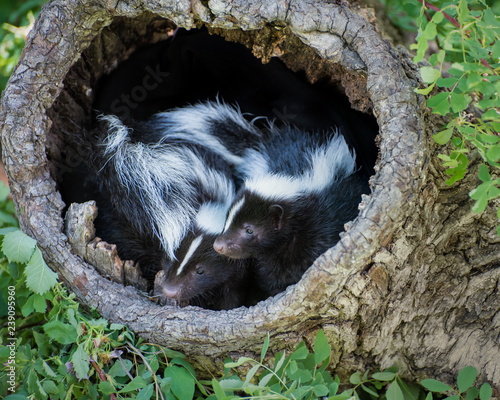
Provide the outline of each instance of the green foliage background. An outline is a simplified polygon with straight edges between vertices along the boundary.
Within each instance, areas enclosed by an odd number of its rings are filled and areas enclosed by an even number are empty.
[[[0,7],[0,92],[4,89],[8,79],[14,68],[24,46],[26,34],[33,23],[35,17],[39,12],[46,0],[0,0]]]
[[[243,358],[227,361],[224,376],[201,382],[183,354],[143,342],[124,326],[109,323],[93,311],[85,312],[57,280],[57,276],[46,265],[35,241],[19,230],[8,188],[0,186],[0,396],[10,400],[33,399],[167,399],[171,400],[255,398],[266,399],[312,399],[429,400],[446,397],[451,400],[488,400],[492,394],[491,386],[487,383],[478,388],[474,386],[478,370],[469,366],[457,373],[457,383],[452,387],[433,379],[426,379],[419,384],[403,382],[395,368],[378,371],[358,371],[344,383],[328,369],[331,349],[323,332],[319,332],[311,349],[302,342],[290,355],[280,351],[272,357],[268,354],[269,338],[264,342],[260,359]],[[455,184],[466,174],[471,151],[477,151],[484,161],[477,176],[481,183],[470,194],[475,201],[474,211],[482,212],[491,200],[500,196],[498,172],[500,165],[499,110],[500,74],[500,2],[481,0],[433,0],[434,10],[423,8],[417,0],[381,0],[394,25],[409,35],[417,33],[416,42],[412,45],[416,63],[426,59],[430,62],[420,69],[425,86],[418,89],[434,113],[448,116],[449,122],[433,137],[438,144],[446,145],[440,157],[450,176],[448,184]],[[44,1],[1,0],[0,12],[2,28],[0,32],[0,90],[4,88],[22,50],[25,37]],[[238,368],[243,365],[249,366],[248,372],[239,375]],[[12,381],[8,371],[15,364],[15,376]]]

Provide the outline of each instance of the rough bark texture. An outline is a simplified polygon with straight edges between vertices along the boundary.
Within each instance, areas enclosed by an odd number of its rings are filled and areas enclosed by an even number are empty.
[[[481,215],[471,214],[468,194],[474,177],[450,189],[442,184],[444,176],[430,138],[435,125],[413,90],[418,83],[417,73],[407,58],[381,39],[374,27],[347,6],[312,0],[295,1],[213,0],[208,2],[169,0],[82,1],[64,0],[47,3],[28,39],[27,46],[3,96],[1,122],[4,161],[23,230],[36,239],[49,265],[55,270],[82,303],[93,307],[112,322],[124,323],[146,339],[185,352],[200,369],[220,374],[223,357],[259,353],[267,331],[271,332],[271,350],[294,347],[300,340],[312,341],[318,329],[323,328],[332,345],[332,363],[339,373],[376,366],[385,367],[395,364],[411,378],[435,377],[450,381],[451,372],[470,364],[480,369],[482,379],[495,383],[500,382],[500,296],[499,239],[495,233],[496,218],[491,209]],[[347,226],[340,242],[320,257],[299,282],[280,295],[252,307],[217,312],[192,308],[159,307],[133,288],[104,278],[73,251],[63,230],[63,203],[56,187],[59,159],[73,157],[62,149],[62,135],[75,133],[89,122],[93,83],[135,48],[168,36],[172,23],[187,29],[203,22],[215,33],[246,43],[255,54],[265,59],[277,54],[294,69],[305,69],[311,80],[328,75],[342,86],[357,109],[372,110],[380,126],[380,159],[371,180],[372,194],[364,197],[359,216]]]

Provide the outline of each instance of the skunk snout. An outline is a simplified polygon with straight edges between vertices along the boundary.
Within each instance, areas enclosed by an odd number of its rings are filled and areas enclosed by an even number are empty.
[[[227,245],[225,241],[219,237],[215,240],[215,241],[213,245],[215,251],[220,254],[224,255],[227,249]]]
[[[178,287],[168,285],[164,285],[162,289],[163,289],[163,293],[166,297],[171,299],[175,299],[179,296],[180,292]]]

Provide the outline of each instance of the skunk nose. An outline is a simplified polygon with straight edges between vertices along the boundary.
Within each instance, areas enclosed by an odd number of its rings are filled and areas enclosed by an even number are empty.
[[[163,292],[166,297],[169,298],[173,299],[177,297],[179,293],[179,292],[178,288],[169,286],[164,286],[163,288]]]
[[[223,254],[224,250],[224,244],[222,240],[218,238],[217,238],[214,243],[213,246],[215,251],[219,253]]]

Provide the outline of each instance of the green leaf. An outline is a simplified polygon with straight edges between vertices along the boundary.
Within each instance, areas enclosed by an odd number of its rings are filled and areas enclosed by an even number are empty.
[[[214,391],[215,397],[216,395],[217,400],[224,400],[226,397],[226,395],[223,389],[219,383],[214,377],[212,380],[212,387]]]
[[[482,142],[490,144],[495,144],[499,142],[500,141],[500,137],[495,135],[483,134],[479,134],[476,136],[480,138]]]
[[[305,342],[301,342],[297,347],[295,351],[290,355],[290,358],[293,360],[302,360],[306,358],[308,356],[309,352],[304,343]]]
[[[116,391],[109,381],[104,381],[106,382],[100,382],[98,386],[101,393],[105,395],[108,395],[112,393],[116,393]]]
[[[236,368],[247,362],[254,361],[252,362],[256,362],[251,358],[247,357],[241,357],[235,362],[225,362],[225,364],[224,364],[226,368]]]
[[[393,381],[389,386],[387,390],[386,395],[387,400],[404,400],[404,396],[402,391],[400,387],[397,382],[398,381]]]
[[[351,398],[352,396],[353,398],[351,391],[349,390],[341,393],[341,394],[329,397],[328,400],[346,400]]]
[[[435,13],[431,20],[433,20],[431,21],[437,24],[440,24],[443,20],[444,17],[443,12],[440,11]]]
[[[317,334],[314,345],[314,358],[316,365],[317,365],[329,358],[331,353],[331,347],[328,343],[328,341],[322,329],[320,329]]]
[[[329,392],[327,385],[319,384],[313,387],[313,391],[316,396],[319,397],[327,396]]]
[[[36,241],[18,229],[5,235],[2,244],[2,251],[10,262],[16,262],[24,264],[28,262],[32,256],[36,245]]]
[[[391,372],[380,372],[372,374],[372,378],[381,381],[391,381],[395,379],[396,374]]]
[[[59,393],[59,390],[54,381],[50,380],[44,380],[42,384],[42,386],[46,393],[51,394],[55,394]]]
[[[449,385],[446,384],[434,379],[425,379],[421,381],[422,386],[423,386],[428,390],[432,392],[446,392],[452,389]]]
[[[172,378],[171,389],[173,394],[180,400],[192,400],[194,395],[195,389],[195,382],[193,376],[184,368],[170,365],[165,371],[164,376]]]
[[[135,399],[138,400],[150,400],[152,397],[154,393],[155,389],[155,385],[154,383],[150,383],[150,384],[140,390],[138,394],[136,395]]]
[[[137,376],[118,392],[121,393],[126,393],[136,391],[139,389],[144,389],[147,385],[147,383],[145,379],[141,376]]]
[[[476,201],[472,207],[472,211],[475,213],[483,213],[486,208],[488,201],[489,200],[485,197],[482,197]]]
[[[10,189],[9,188],[4,182],[0,182],[0,203],[4,203],[7,199],[10,193]]]
[[[469,196],[476,201],[472,208],[473,212],[479,213],[484,211],[487,205],[488,199],[488,191],[491,185],[490,182],[484,182],[476,188],[470,191]]]
[[[49,291],[57,282],[57,274],[50,270],[50,269],[46,264],[40,251],[37,247],[25,269],[26,283],[27,287],[36,293],[43,294]]]
[[[32,296],[30,296],[21,308],[21,312],[24,317],[26,317],[33,313],[35,311],[34,304],[34,297]]]
[[[221,379],[219,383],[221,388],[228,391],[233,391],[242,390],[244,385],[244,382],[239,379]]]
[[[299,381],[303,383],[311,382],[312,378],[312,374],[310,370],[306,369],[299,369],[294,372],[290,373],[289,377],[290,379]]]
[[[79,379],[83,379],[87,376],[90,369],[90,359],[89,355],[85,350],[83,344],[79,344],[77,349],[71,358],[71,361],[76,375]]]
[[[440,78],[436,81],[436,85],[440,87],[446,88],[450,88],[454,86],[457,83],[458,79],[459,78],[453,77],[449,77],[445,78]]]
[[[269,332],[268,332],[262,348],[261,353],[260,362],[262,363],[267,352],[269,346],[270,336]]]
[[[379,397],[379,394],[377,392],[363,384],[361,384],[361,388],[366,392],[372,396],[375,397]]]
[[[479,389],[475,387],[470,387],[466,392],[465,400],[474,400],[478,398],[479,394]]]
[[[482,114],[482,119],[486,121],[491,120],[493,120],[494,121],[499,119],[500,118],[500,114],[494,109],[490,109]]]
[[[360,373],[359,371],[352,374],[349,379],[349,382],[354,385],[357,385],[361,383],[361,371]]]
[[[451,138],[453,134],[453,128],[448,128],[434,135],[433,136],[434,141],[438,144],[443,145],[447,143]]]
[[[5,397],[4,400],[30,400],[29,398],[22,394],[18,393],[13,393],[15,394],[11,394]]]
[[[420,72],[422,79],[424,82],[429,84],[435,82],[441,75],[441,71],[438,69],[428,66],[424,66],[420,68]]]
[[[435,85],[433,82],[432,84],[425,88],[419,89],[414,89],[415,92],[419,94],[426,95],[427,95],[431,92]]]
[[[43,313],[46,311],[47,307],[47,303],[45,297],[41,295],[37,294],[33,294],[34,295],[30,296],[31,299],[32,297],[33,301],[34,310],[39,313]]]
[[[49,377],[53,378],[57,378],[58,376],[52,369],[44,359],[43,362],[43,369],[47,375]]]
[[[497,59],[499,59],[500,57],[500,41],[497,40],[493,46],[491,50],[492,50],[492,58]]]
[[[433,113],[436,113],[442,115],[446,115],[449,111],[450,107],[449,102],[449,92],[442,92],[430,97],[427,101],[427,106],[433,109]]]
[[[8,234],[8,233],[15,232],[19,231],[19,228],[15,227],[7,227],[3,228],[0,228],[0,236],[4,236]]]
[[[268,386],[269,381],[275,376],[273,373],[268,373],[268,374],[261,378],[259,382],[259,386]]]
[[[488,182],[491,180],[491,176],[486,165],[482,164],[479,169],[478,176],[479,179],[483,182]]]
[[[460,371],[457,378],[457,385],[460,393],[464,392],[471,387],[472,387],[477,376],[477,369],[471,366],[467,366],[461,370]]]
[[[4,211],[0,210],[0,221],[1,225],[11,225],[11,227],[13,230],[17,230],[20,228],[14,228],[14,227],[18,225],[17,220],[13,215]]]
[[[479,399],[482,400],[489,400],[492,396],[492,388],[489,383],[484,383],[481,387],[479,393]]]
[[[436,24],[432,22],[428,22],[424,30],[422,31],[418,37],[416,46],[412,45],[411,47],[412,49],[417,48],[416,56],[414,58],[414,62],[422,61],[428,48],[428,41],[433,40],[437,33]]]
[[[452,92],[450,96],[450,102],[453,112],[459,112],[466,109],[471,100],[471,97],[467,95],[463,94],[459,94],[454,92]]]
[[[437,34],[436,24],[432,23],[434,22],[429,22],[426,26],[422,33],[422,38],[427,40],[431,40],[434,39]]]
[[[57,320],[52,320],[43,326],[45,332],[51,339],[56,341],[64,345],[69,344],[75,343],[77,338],[77,333],[75,329],[72,325],[67,324]]]
[[[122,377],[127,376],[127,372],[131,370],[133,366],[133,365],[132,361],[125,359],[123,359],[121,363],[118,359],[109,370],[108,374],[113,377]]]
[[[259,364],[255,364],[250,370],[247,374],[247,375],[245,379],[245,383],[249,383],[253,378],[258,370],[261,366]]]
[[[283,365],[286,359],[286,357],[285,353],[283,353],[279,360],[276,364],[275,368],[274,369],[276,372],[280,370],[280,369]]]

